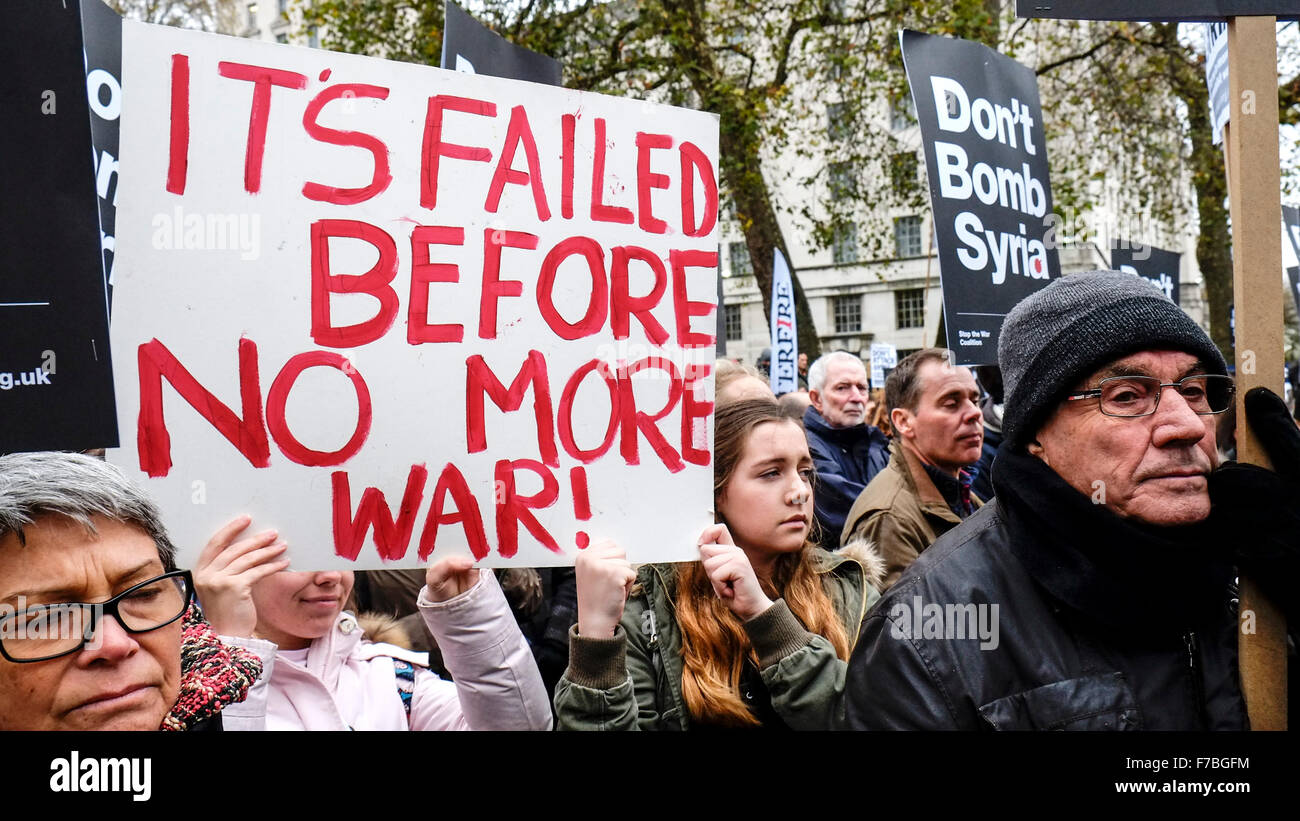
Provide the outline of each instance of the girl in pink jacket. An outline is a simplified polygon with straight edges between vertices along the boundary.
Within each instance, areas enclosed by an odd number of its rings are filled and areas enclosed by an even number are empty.
[[[244,702],[224,711],[223,726],[229,730],[451,730],[456,729],[547,730],[552,726],[549,700],[531,653],[493,573],[474,568],[469,557],[447,557],[431,564],[417,604],[455,682],[444,681],[428,669],[426,654],[366,639],[354,615],[342,610],[354,584],[352,571],[291,572],[283,555],[286,547],[273,530],[239,539],[251,520],[243,515],[219,530],[201,553],[194,575],[198,595],[211,625],[226,642],[248,648],[262,659],[265,671]]]

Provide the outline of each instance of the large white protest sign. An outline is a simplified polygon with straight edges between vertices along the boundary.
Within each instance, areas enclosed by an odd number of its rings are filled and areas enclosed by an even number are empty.
[[[717,118],[708,114],[534,84],[127,22],[123,30],[122,190],[119,199],[113,349],[123,448],[111,456],[156,495],[187,564],[216,527],[242,511],[282,533],[295,568],[418,566],[434,555],[471,554],[498,567],[567,564],[590,540],[613,538],[637,561],[692,560],[699,531],[712,521],[711,409],[716,299]]]

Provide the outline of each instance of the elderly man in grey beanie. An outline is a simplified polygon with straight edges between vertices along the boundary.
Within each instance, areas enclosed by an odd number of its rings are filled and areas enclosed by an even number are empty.
[[[1248,723],[1237,675],[1237,625],[1233,556],[1211,517],[1211,473],[1217,467],[1215,417],[1232,406],[1234,387],[1222,356],[1203,330],[1161,293],[1130,273],[1099,271],[1064,276],[1019,303],[1005,319],[998,344],[1005,389],[1004,439],[992,472],[996,499],[934,543],[868,614],[850,664],[848,723],[857,728],[1051,729],[1245,729]]]

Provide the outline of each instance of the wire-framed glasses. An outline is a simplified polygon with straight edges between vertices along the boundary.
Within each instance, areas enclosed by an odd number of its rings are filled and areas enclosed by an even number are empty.
[[[1165,388],[1174,388],[1196,414],[1209,415],[1223,413],[1231,407],[1236,388],[1232,378],[1223,375],[1196,374],[1173,383],[1163,383],[1156,377],[1136,375],[1110,377],[1102,380],[1096,388],[1071,394],[1065,397],[1068,402],[1096,397],[1102,414],[1118,417],[1137,417],[1155,414]]]

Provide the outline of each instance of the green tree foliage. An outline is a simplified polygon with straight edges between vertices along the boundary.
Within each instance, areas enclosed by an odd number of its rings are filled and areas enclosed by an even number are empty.
[[[103,0],[106,4],[125,17],[151,23],[213,31],[218,30],[234,18],[235,10],[227,0]]]

